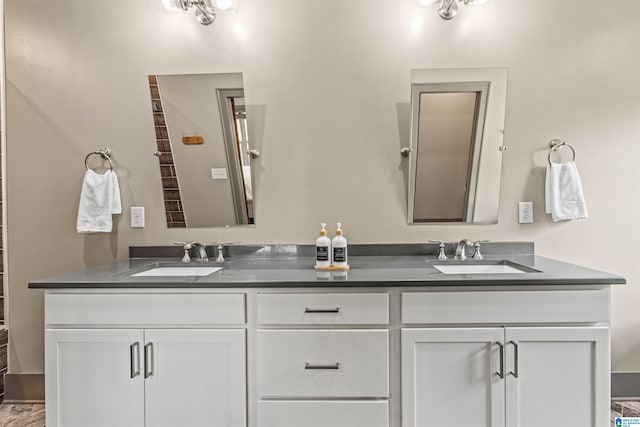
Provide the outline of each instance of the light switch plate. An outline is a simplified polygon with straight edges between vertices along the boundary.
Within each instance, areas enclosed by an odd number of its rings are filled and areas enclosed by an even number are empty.
[[[215,180],[226,179],[228,178],[227,172],[226,168],[211,168],[211,179]]]
[[[532,202],[518,202],[518,213],[519,223],[533,223],[533,206]]]
[[[145,212],[144,207],[131,207],[131,228],[144,228],[145,224]]]

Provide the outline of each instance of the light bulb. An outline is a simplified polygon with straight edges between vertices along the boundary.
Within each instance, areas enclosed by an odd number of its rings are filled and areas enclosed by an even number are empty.
[[[221,11],[234,10],[237,8],[237,4],[235,0],[216,0],[215,3],[216,7]]]
[[[180,0],[162,0],[162,4],[166,10],[173,12],[185,12],[185,10],[179,3]]]

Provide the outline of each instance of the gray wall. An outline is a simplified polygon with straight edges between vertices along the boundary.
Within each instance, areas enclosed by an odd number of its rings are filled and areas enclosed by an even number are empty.
[[[359,0],[242,0],[237,14],[221,15],[210,28],[198,25],[192,15],[169,15],[147,0],[6,0],[7,114],[8,287],[11,373],[43,372],[43,292],[26,289],[29,281],[127,257],[128,245],[168,244],[180,240],[288,243],[312,243],[322,222],[341,222],[351,243],[476,239],[536,241],[537,253],[627,276],[629,284],[612,289],[613,363],[614,370],[640,370],[639,256],[638,161],[640,153],[640,2],[636,0],[579,1],[569,0],[494,0],[482,8],[462,8],[458,17],[449,23],[440,19],[433,8],[420,9],[411,1]],[[398,153],[409,141],[410,69],[453,67],[509,67],[509,76],[500,216],[498,225],[406,225],[406,161]],[[159,173],[155,157],[147,74],[243,72],[251,136],[262,155],[255,166],[257,227],[168,230],[165,224]],[[111,235],[77,235],[75,224],[85,154],[106,145],[113,150],[125,211]],[[543,214],[543,188],[548,140],[562,137],[575,145],[591,218],[555,224]],[[517,201],[534,201],[534,225],[517,224]],[[142,230],[129,228],[129,206],[146,206],[147,226]]]

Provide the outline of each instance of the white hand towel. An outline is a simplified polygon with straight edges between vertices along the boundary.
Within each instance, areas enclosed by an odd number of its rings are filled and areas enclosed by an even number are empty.
[[[119,183],[117,176],[115,172],[111,170],[106,171],[112,173],[113,184],[112,182],[113,188],[113,192],[111,210],[111,214],[121,214],[122,210],[120,190]]]
[[[103,232],[112,232],[112,213],[121,213],[120,193],[116,175],[113,171],[109,170],[102,174],[98,174],[91,170],[87,170],[84,177],[80,198],[77,221],[77,231],[80,233]]]
[[[582,183],[577,167],[574,161],[570,161],[562,163],[552,163],[547,169],[545,188],[545,195],[546,213],[551,213],[554,222],[563,220],[587,218],[588,214],[586,204],[584,199]]]

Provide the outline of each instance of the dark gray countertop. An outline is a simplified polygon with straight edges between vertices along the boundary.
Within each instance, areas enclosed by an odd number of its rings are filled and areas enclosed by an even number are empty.
[[[324,287],[422,287],[445,286],[511,286],[534,285],[602,285],[625,284],[626,280],[622,277],[604,272],[531,254],[511,254],[507,255],[493,254],[485,256],[485,262],[506,260],[537,271],[519,274],[442,274],[432,265],[440,263],[460,263],[451,259],[438,262],[436,255],[349,256],[349,272],[336,272],[316,271],[313,267],[315,259],[311,256],[289,256],[281,254],[273,257],[257,256],[249,257],[229,257],[222,263],[217,263],[212,259],[206,263],[191,262],[190,266],[222,266],[221,270],[206,276],[192,277],[132,277],[131,275],[156,266],[184,266],[177,257],[134,258],[105,265],[90,268],[63,276],[36,280],[29,283],[29,288],[52,289],[145,288],[227,288]],[[464,263],[474,263],[470,258]]]

